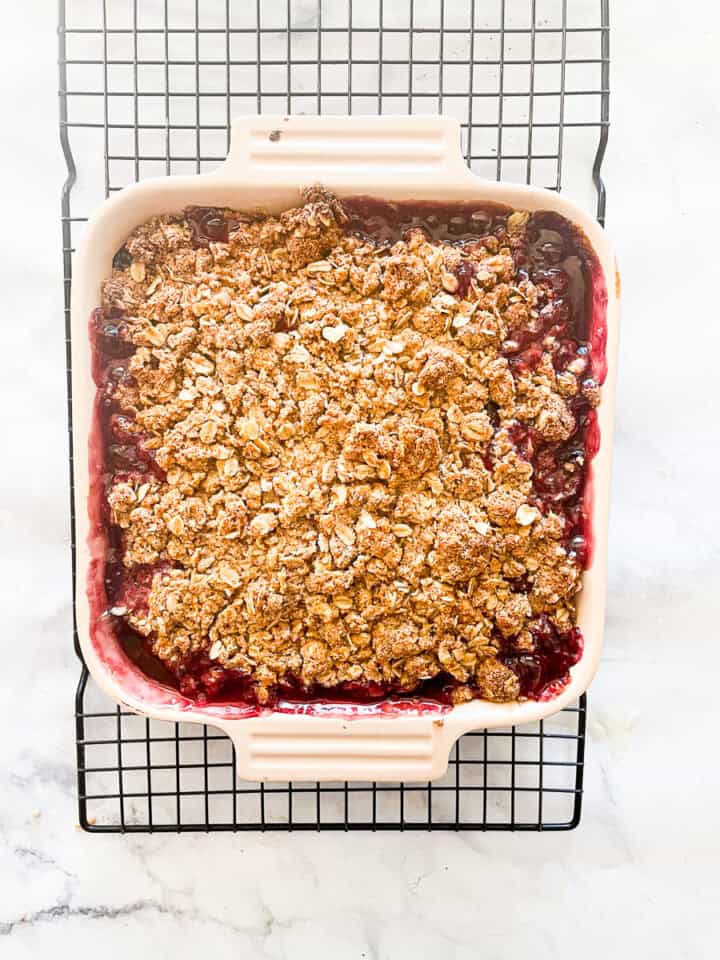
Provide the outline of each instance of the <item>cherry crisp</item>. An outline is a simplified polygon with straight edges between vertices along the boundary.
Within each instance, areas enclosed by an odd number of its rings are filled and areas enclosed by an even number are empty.
[[[341,201],[319,186],[304,191],[302,205],[274,217],[198,207],[141,224],[117,253],[92,323],[102,481],[107,612],[126,651],[147,673],[198,701],[233,700],[271,706],[278,698],[368,700],[417,696],[455,703],[474,698],[500,701],[553,696],[583,652],[575,605],[592,544],[586,507],[588,463],[599,446],[596,413],[602,377],[589,326],[592,255],[580,232],[558,215],[476,205],[390,204],[364,198]]]

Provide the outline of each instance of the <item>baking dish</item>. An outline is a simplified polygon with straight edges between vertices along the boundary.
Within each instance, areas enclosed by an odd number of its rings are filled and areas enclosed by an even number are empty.
[[[72,296],[73,405],[78,586],[76,599],[77,625],[83,655],[94,678],[113,699],[146,716],[174,721],[208,723],[222,728],[234,741],[239,776],[255,780],[347,780],[426,781],[444,775],[453,742],[466,731],[486,727],[502,727],[539,720],[574,702],[590,682],[598,666],[603,632],[607,523],[618,310],[614,259],[603,231],[590,216],[549,190],[480,180],[469,171],[460,155],[459,123],[439,117],[251,117],[233,122],[231,148],[225,164],[210,174],[149,180],[125,189],[105,203],[90,220],[75,263]],[[94,389],[87,321],[100,300],[100,283],[111,271],[112,257],[134,227],[154,214],[171,213],[191,205],[277,212],[297,204],[302,187],[319,181],[341,196],[371,195],[386,200],[495,202],[519,209],[556,211],[582,230],[597,256],[594,337],[606,340],[608,370],[598,414],[601,442],[586,482],[592,498],[593,559],[584,574],[577,619],[584,636],[584,653],[563,690],[553,700],[499,703],[476,700],[450,708],[438,704],[405,702],[357,705],[306,703],[263,712],[237,705],[217,703],[199,705],[145,676],[124,654],[107,621],[94,615],[102,582],[99,541],[88,511],[91,496]]]

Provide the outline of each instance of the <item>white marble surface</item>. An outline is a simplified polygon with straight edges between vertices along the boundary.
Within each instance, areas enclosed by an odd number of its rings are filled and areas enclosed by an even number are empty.
[[[717,956],[718,787],[717,719],[718,529],[717,372],[720,349],[714,281],[717,268],[720,14],[714,2],[696,0],[696,26],[679,18],[674,4],[642,0],[614,4],[613,128],[606,169],[610,226],[625,281],[606,658],[592,694],[584,818],[579,831],[557,835],[283,835],[89,836],[76,830],[72,699],[77,667],[69,642],[70,622],[63,351],[60,305],[58,190],[64,172],[56,138],[55,3],[29,0],[5,5],[0,60],[5,135],[0,157],[5,187],[0,265],[3,333],[0,593],[4,618],[0,705],[0,955],[5,960],[24,958],[216,957],[461,958],[651,957],[656,960]]]

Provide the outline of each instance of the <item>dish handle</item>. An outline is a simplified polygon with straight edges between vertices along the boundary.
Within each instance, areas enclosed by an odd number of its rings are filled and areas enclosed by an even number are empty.
[[[454,118],[438,116],[254,116],[238,118],[232,122],[231,144],[227,159],[212,176],[257,180],[265,184],[295,185],[318,180],[333,185],[346,183],[355,187],[375,187],[381,175],[383,183],[393,179],[406,183],[409,179],[415,184],[442,180],[474,179],[461,154],[460,123]]]
[[[238,778],[256,781],[343,781],[424,782],[441,777],[447,770],[450,751],[458,733],[450,729],[443,715],[420,717],[354,717],[286,715],[276,713],[264,718],[225,721],[221,726],[234,743]]]

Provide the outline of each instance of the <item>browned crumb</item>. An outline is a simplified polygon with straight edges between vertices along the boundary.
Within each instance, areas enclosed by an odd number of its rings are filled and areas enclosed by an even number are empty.
[[[460,681],[455,700],[469,699],[472,687],[488,700],[512,700],[520,693],[516,675],[497,659],[497,635],[531,646],[532,617],[547,613],[559,627],[572,623],[580,572],[562,546],[563,521],[528,506],[532,469],[509,441],[507,427],[519,419],[550,441],[565,440],[576,427],[566,400],[581,388],[571,372],[556,376],[549,358],[532,371],[514,377],[499,349],[511,330],[537,317],[535,287],[528,281],[515,285],[511,249],[494,241],[472,253],[478,273],[465,299],[454,295],[457,249],[413,231],[382,257],[372,242],[344,233],[345,212],[335,198],[318,188],[307,193],[304,205],[273,218],[237,217],[228,241],[196,250],[186,219],[158,216],[136,230],[126,244],[134,262],[103,285],[103,307],[122,307],[136,351],[117,397],[144,435],[167,479],[122,478],[108,491],[113,520],[124,530],[126,566],[172,560],[177,568],[154,577],[147,610],[129,611],[130,624],[151,639],[156,655],[171,666],[202,650],[219,664],[252,674],[262,692],[289,675],[328,686],[351,680],[398,683],[407,689],[444,671]],[[514,580],[528,577],[528,593],[517,594]],[[518,214],[509,231],[522,231],[528,217]],[[484,408],[490,400],[499,412],[494,425]],[[591,381],[581,390],[595,398]]]

